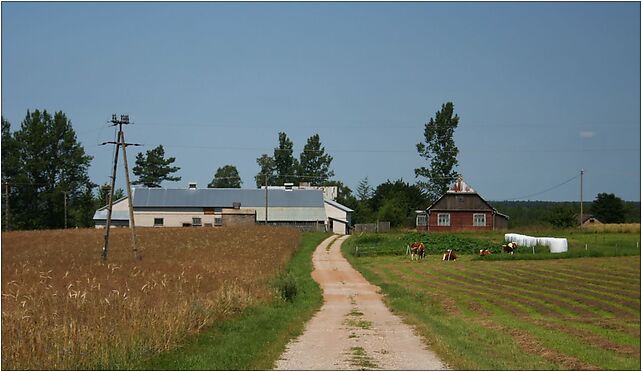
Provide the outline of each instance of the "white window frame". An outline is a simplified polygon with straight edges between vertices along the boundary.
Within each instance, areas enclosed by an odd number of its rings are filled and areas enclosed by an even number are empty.
[[[419,226],[427,226],[427,215],[423,214],[418,214],[417,217],[416,225]]]
[[[192,226],[202,226],[202,218],[200,217],[192,217]]]
[[[162,217],[154,217],[154,222],[153,226],[157,227],[161,227],[164,226],[164,218]],[[157,220],[160,220],[160,223],[157,223]]]
[[[473,226],[478,227],[485,227],[486,225],[486,214],[484,213],[477,213],[473,214]],[[482,217],[481,221],[477,218]]]
[[[450,213],[438,213],[438,214],[437,218],[438,226],[450,226]]]
[[[223,226],[223,219],[222,215],[218,214],[216,215],[214,215],[214,226]]]

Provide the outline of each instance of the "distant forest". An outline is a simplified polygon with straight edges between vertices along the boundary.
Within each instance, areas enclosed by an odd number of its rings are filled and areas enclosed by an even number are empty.
[[[580,202],[562,202],[540,201],[489,201],[489,203],[501,213],[506,214],[510,217],[509,222],[509,227],[535,226],[540,225],[548,225],[548,217],[551,211],[560,206],[575,210],[578,216],[580,212]],[[640,223],[640,202],[624,201],[624,210],[625,214],[624,219],[624,223]],[[591,210],[592,202],[584,202],[583,206],[584,210],[584,216],[591,215]]]

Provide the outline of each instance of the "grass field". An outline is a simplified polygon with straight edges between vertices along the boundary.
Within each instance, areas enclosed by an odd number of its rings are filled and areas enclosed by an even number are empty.
[[[299,246],[300,235],[296,230],[255,226],[251,227],[216,229],[138,229],[138,240],[144,260],[132,260],[129,230],[116,230],[112,232],[109,257],[106,263],[101,263],[102,231],[93,229],[16,232],[2,233],[2,369],[127,369],[139,364],[141,360],[174,348],[182,343],[188,336],[238,315],[246,308],[275,300],[274,279],[284,268]]]
[[[640,256],[634,256],[570,258],[566,259],[493,261],[476,260],[474,254],[463,255],[455,262],[445,262],[437,255],[428,256],[426,260],[411,262],[405,255],[383,254],[354,256],[357,239],[352,238],[343,244],[344,255],[372,282],[382,287],[388,305],[408,322],[415,325],[427,342],[453,369],[472,370],[540,370],[553,369],[590,370],[640,370]],[[585,240],[593,238],[594,248],[615,251],[609,244],[615,241],[635,244],[633,237],[623,234],[593,237],[586,233],[578,233],[568,237],[571,248]],[[392,234],[379,242],[379,248],[396,246],[405,237]],[[466,238],[492,240],[500,235],[467,234]]]

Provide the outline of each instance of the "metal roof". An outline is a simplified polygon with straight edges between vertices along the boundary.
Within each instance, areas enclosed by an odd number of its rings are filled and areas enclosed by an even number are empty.
[[[141,188],[134,189],[133,208],[146,207],[217,207],[230,208],[235,203],[240,203],[242,207],[256,208],[265,207],[266,202],[265,198],[266,192],[260,189],[225,189],[221,188],[189,189]],[[319,190],[268,190],[268,207],[311,207],[324,208],[323,192]]]
[[[335,201],[329,200],[325,200],[325,204],[326,203],[334,207],[346,212],[353,212],[353,210]]]

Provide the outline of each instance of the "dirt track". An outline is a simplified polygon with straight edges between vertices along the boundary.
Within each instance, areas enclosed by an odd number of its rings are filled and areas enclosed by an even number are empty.
[[[313,256],[314,269],[312,276],[320,285],[323,291],[324,303],[321,309],[307,324],[303,335],[290,343],[276,366],[276,370],[346,370],[369,369],[398,370],[442,370],[447,368],[434,353],[426,349],[419,337],[395,315],[386,308],[379,293],[379,288],[366,281],[361,274],[354,270],[341,254],[340,246],[347,237],[333,238],[327,239],[318,246]]]

